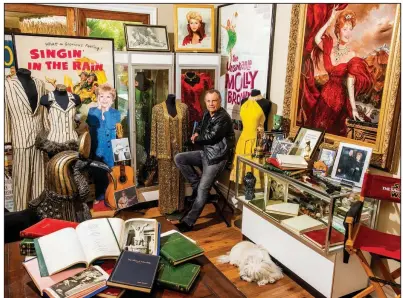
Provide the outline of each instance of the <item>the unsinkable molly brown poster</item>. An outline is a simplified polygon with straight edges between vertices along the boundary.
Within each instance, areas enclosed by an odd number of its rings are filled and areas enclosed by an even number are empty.
[[[273,42],[273,20],[275,5],[271,4],[232,4],[230,5],[224,5],[219,7],[219,51],[221,54],[221,75],[219,84],[221,93],[226,102],[226,109],[233,119],[240,119],[239,112],[241,100],[248,97],[252,89],[259,89],[267,99],[269,71],[271,67],[270,55]]]
[[[16,55],[16,61],[18,68],[24,68],[31,71],[32,76],[45,82],[47,91],[54,91],[57,84],[62,84],[66,86],[68,91],[78,95],[81,99],[82,104],[78,111],[81,123],[85,122],[90,107],[97,106],[95,92],[96,87],[107,82],[114,87],[114,48],[113,39],[85,38],[58,36],[23,34],[14,34],[14,44]],[[78,128],[79,133],[82,129]]]

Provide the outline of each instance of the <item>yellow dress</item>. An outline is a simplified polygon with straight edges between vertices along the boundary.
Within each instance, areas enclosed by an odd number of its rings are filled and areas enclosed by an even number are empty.
[[[230,177],[230,181],[236,181],[236,175],[237,157],[238,155],[251,154],[253,153],[256,146],[257,128],[264,125],[265,119],[266,118],[262,109],[258,103],[253,99],[249,98],[240,108],[240,115],[242,122],[243,126],[243,130],[237,143],[236,150],[236,154],[233,162],[233,166]],[[261,174],[256,168],[252,171],[251,167],[244,164],[243,163],[240,169],[238,184],[243,184],[243,179],[247,172],[252,172],[256,179],[256,183],[255,188],[261,188]]]

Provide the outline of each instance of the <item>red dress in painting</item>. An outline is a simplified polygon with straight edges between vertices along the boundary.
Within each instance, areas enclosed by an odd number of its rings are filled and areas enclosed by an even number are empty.
[[[334,4],[309,4],[307,8],[305,35],[301,75],[300,80],[299,100],[297,124],[301,126],[321,128],[332,134],[346,136],[347,130],[345,122],[346,118],[352,118],[352,108],[349,99],[346,84],[347,75],[349,74],[355,77],[354,91],[356,96],[359,93],[368,91],[371,88],[372,82],[366,63],[363,59],[356,57],[352,59],[348,62],[333,66],[330,57],[333,46],[333,42],[330,36],[324,36],[323,40],[323,60],[325,68],[329,76],[329,80],[323,85],[320,91],[315,82],[314,72],[315,64],[319,64],[319,59],[322,52],[320,48],[315,44],[315,37],[318,32],[329,19],[331,15]],[[348,4],[340,4],[337,9],[339,11],[345,9]]]
[[[354,89],[355,97],[358,93],[367,92],[372,88],[372,79],[367,67],[367,63],[362,58],[356,57],[352,58],[348,63],[341,63],[333,67],[330,56],[333,46],[333,42],[331,36],[325,36],[322,38],[323,44],[323,60],[325,68],[329,76],[329,80],[323,85],[315,110],[313,120],[313,127],[325,130],[329,133],[342,136],[347,136],[346,118],[353,119],[352,110],[346,85],[346,80],[349,74],[355,77]]]
[[[185,80],[185,74],[181,74],[181,92],[182,102],[188,106],[189,116],[189,124],[193,127],[194,121],[199,121],[202,119],[203,113],[201,102],[204,99],[201,99],[202,94],[207,90],[213,88],[213,84],[210,76],[206,73],[200,73],[196,75],[200,78],[199,82],[192,86],[187,82]]]

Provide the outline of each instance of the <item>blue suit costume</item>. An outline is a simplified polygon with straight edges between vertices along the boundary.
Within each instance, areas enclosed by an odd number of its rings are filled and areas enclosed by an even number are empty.
[[[120,122],[120,113],[118,110],[111,108],[108,111],[104,112],[104,116],[105,120],[102,120],[102,111],[96,107],[94,107],[89,109],[88,114],[87,121],[86,121],[90,128],[91,144],[91,152],[94,159],[105,163],[110,167],[114,167],[114,161],[111,140],[116,138],[116,124]],[[108,184],[107,176],[102,172],[94,171],[94,177],[96,189],[96,197],[98,201],[104,199],[104,195]]]

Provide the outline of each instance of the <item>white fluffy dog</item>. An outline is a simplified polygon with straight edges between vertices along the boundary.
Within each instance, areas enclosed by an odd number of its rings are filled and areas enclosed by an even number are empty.
[[[218,258],[219,263],[229,263],[238,267],[239,267],[241,279],[250,282],[256,281],[259,286],[269,283],[273,283],[283,277],[281,269],[271,259],[268,251],[261,246],[247,241],[242,241],[234,246],[227,255],[223,255]]]

